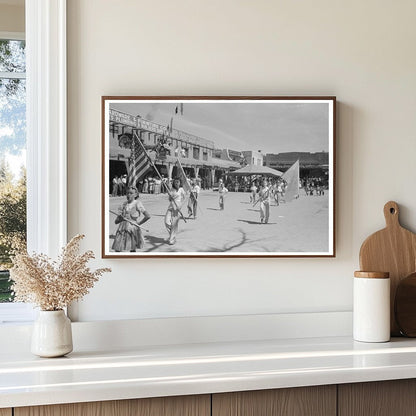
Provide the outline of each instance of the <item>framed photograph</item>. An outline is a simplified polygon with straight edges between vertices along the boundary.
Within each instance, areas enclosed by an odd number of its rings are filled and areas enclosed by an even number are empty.
[[[102,96],[102,254],[104,258],[177,257],[335,257],[335,97],[184,97],[122,97]]]

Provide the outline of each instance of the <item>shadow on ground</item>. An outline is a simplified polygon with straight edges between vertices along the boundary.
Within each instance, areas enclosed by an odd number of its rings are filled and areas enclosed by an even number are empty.
[[[208,248],[207,250],[203,250],[203,251],[212,252],[227,252],[239,247],[243,245],[247,242],[247,237],[245,232],[240,229],[238,231],[240,232],[241,236],[241,240],[238,242],[234,243],[230,245],[225,245],[221,248]]]

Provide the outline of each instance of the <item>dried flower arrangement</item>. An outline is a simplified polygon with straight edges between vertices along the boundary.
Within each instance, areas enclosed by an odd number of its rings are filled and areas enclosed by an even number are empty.
[[[72,301],[80,299],[87,294],[102,274],[112,270],[108,268],[103,268],[92,271],[87,267],[87,262],[94,257],[93,251],[88,251],[83,254],[78,254],[80,242],[85,235],[76,235],[63,249],[58,261],[54,261],[44,254],[34,254],[30,255],[26,252],[17,253],[12,260],[13,266],[10,272],[10,279],[14,282],[12,288],[15,294],[14,302],[27,302],[35,304],[42,310],[48,311],[59,310],[69,305]]]

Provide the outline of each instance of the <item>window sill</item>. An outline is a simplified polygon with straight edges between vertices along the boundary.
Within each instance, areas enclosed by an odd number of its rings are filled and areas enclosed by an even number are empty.
[[[36,316],[36,312],[33,308],[31,304],[18,303],[14,303],[0,303],[0,325],[20,325],[29,323],[33,321]]]

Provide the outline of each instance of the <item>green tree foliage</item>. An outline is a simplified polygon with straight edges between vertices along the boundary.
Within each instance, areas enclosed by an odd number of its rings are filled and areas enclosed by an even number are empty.
[[[11,283],[12,283],[9,278],[9,271],[7,270],[0,270],[0,303],[2,303],[9,302],[13,300],[13,295],[11,289]]]
[[[25,42],[16,40],[8,40],[0,39],[0,72],[15,72],[24,73],[26,69],[25,60]],[[14,95],[17,89],[16,86],[18,82],[16,83],[11,83],[8,88],[9,95]]]
[[[11,257],[16,249],[20,249],[26,245],[26,173],[24,168],[22,168],[19,180],[15,182],[6,161],[2,160],[0,163],[0,268],[3,272],[0,271],[0,302],[9,301],[11,297],[10,287],[11,283],[8,280],[8,272],[4,272],[11,267]]]
[[[22,168],[21,176],[17,182],[13,181],[13,178],[6,162],[2,161],[0,164],[0,256],[0,268],[9,268],[11,265],[10,257],[12,256],[14,250],[25,244],[26,240],[26,174],[24,169]]]

